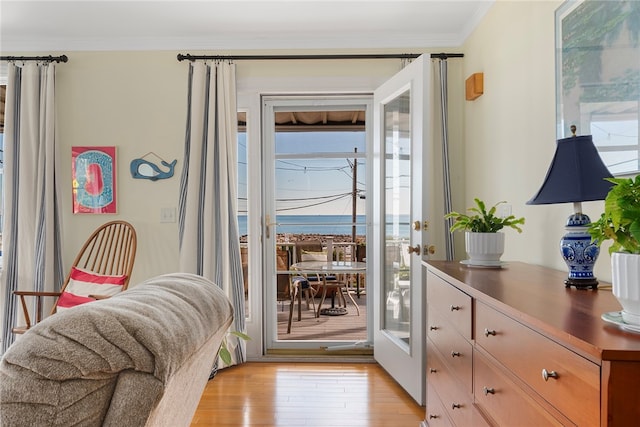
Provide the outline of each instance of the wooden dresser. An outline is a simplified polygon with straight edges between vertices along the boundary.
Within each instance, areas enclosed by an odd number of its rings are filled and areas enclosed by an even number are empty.
[[[619,304],[605,282],[597,292],[564,287],[566,272],[510,261],[504,268],[490,269],[464,266],[458,262],[430,261],[423,263],[427,270],[427,400],[425,426],[543,426],[547,425],[604,426],[623,426],[640,425],[640,334],[626,332],[601,320],[601,313],[620,310]]]

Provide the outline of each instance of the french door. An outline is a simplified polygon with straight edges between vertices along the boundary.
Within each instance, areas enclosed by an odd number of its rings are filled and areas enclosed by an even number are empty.
[[[421,262],[428,254],[427,212],[430,188],[429,173],[431,139],[428,130],[430,113],[428,91],[430,67],[422,55],[377,89],[374,94],[373,190],[376,195],[373,210],[373,246],[379,249],[372,252],[375,271],[371,272],[373,280],[374,357],[418,403],[425,404],[425,349],[426,293]]]
[[[326,261],[329,246],[335,257],[340,244],[347,248],[347,259],[355,261],[360,248],[365,248],[368,232],[366,187],[370,172],[367,166],[368,148],[371,144],[371,133],[366,131],[364,123],[359,130],[347,125],[330,125],[334,118],[346,115],[353,122],[369,123],[372,118],[371,95],[359,95],[267,96],[262,97],[263,144],[262,149],[263,174],[264,228],[263,236],[265,349],[267,354],[325,354],[333,349],[371,343],[372,337],[367,316],[360,314],[358,304],[364,305],[370,297],[359,286],[367,282],[366,271],[358,272],[357,282],[348,292],[355,293],[345,308],[344,316],[329,317],[325,315],[314,317],[314,311],[303,309],[299,318],[291,320],[290,307],[294,304],[297,315],[298,303],[291,302],[292,276],[300,276],[295,267],[306,256],[321,256]],[[280,124],[292,117],[297,124]],[[282,328],[288,315],[289,328]],[[322,117],[320,122],[314,123],[316,114]],[[334,296],[331,302],[331,309],[338,298]],[[309,122],[304,126],[299,125],[303,121]]]
[[[289,162],[288,168],[299,168],[302,160],[320,154],[318,150],[292,153],[277,153],[274,118],[278,112],[305,111],[326,111],[332,108],[345,111],[362,110],[366,112],[367,153],[360,151],[348,155],[331,150],[321,154],[323,161],[330,158],[357,159],[365,161],[366,193],[366,266],[366,298],[368,321],[365,347],[373,342],[375,358],[416,401],[423,404],[425,400],[425,347],[426,297],[421,261],[428,258],[429,232],[426,225],[432,208],[429,204],[432,172],[431,144],[429,128],[430,106],[429,97],[430,65],[424,57],[420,57],[378,88],[373,97],[364,95],[360,101],[349,97],[291,97],[282,101],[265,97],[261,98],[262,122],[262,187],[263,231],[262,236],[264,323],[264,347],[266,351],[340,347],[348,343],[327,341],[293,341],[279,338],[277,328],[278,318],[283,313],[278,301],[278,277],[284,273],[278,266],[278,246],[287,243],[288,234],[278,216],[285,198],[277,195],[276,166],[278,161]],[[328,188],[329,180],[318,183],[309,182],[307,189]],[[289,179],[296,185],[304,184],[303,179]],[[311,196],[308,191],[300,193],[302,198]],[[304,180],[310,179],[308,174],[303,176]]]

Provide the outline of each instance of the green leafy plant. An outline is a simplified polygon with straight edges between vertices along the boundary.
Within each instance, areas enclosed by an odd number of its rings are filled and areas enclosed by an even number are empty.
[[[598,220],[591,223],[588,230],[593,242],[600,245],[607,240],[611,240],[612,244],[609,249],[609,253],[620,252],[635,254],[640,254],[640,175],[633,178],[606,178],[614,184],[609,191],[604,202],[604,211]]]
[[[496,216],[496,211],[498,206],[506,201],[498,202],[487,210],[486,205],[481,199],[474,198],[476,206],[472,207],[467,210],[470,214],[459,213],[454,211],[445,215],[445,218],[452,218],[456,221],[450,226],[450,231],[462,230],[474,232],[489,233],[493,233],[497,232],[505,227],[515,228],[519,233],[523,230],[518,226],[525,223],[525,217],[517,218],[513,215],[502,217]]]
[[[229,335],[237,337],[246,341],[251,340],[249,336],[243,333],[236,331],[229,331],[222,341],[222,343],[219,352],[219,356],[226,365],[230,365],[232,360],[231,359],[231,354],[228,348],[227,339]]]

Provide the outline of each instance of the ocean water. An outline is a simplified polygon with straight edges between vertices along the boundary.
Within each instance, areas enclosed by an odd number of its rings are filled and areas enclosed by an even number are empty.
[[[352,232],[352,215],[279,215],[275,218],[277,223],[276,230],[276,234],[314,234],[337,235],[341,234],[350,235]],[[366,226],[365,224],[366,216],[359,214],[356,218],[356,235],[365,235],[366,231]],[[247,234],[247,216],[238,216],[240,236]],[[409,228],[409,215],[400,217],[402,222],[401,228],[406,228],[407,235]]]

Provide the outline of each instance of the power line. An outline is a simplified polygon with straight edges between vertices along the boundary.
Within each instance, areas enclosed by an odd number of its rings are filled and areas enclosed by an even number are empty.
[[[276,199],[277,202],[298,201],[303,200],[315,200],[339,197],[351,194],[352,193],[341,193],[339,194],[338,194],[323,196],[304,198],[283,199]]]
[[[346,166],[326,166],[322,167],[318,166],[307,166],[286,161],[282,160],[277,160],[276,163],[280,163],[290,165],[296,168],[285,168],[276,166],[275,169],[278,170],[285,170],[306,172],[309,171],[336,171],[343,170],[347,168]]]
[[[351,197],[351,193],[348,193],[350,194],[340,196],[330,200],[328,200],[321,202],[299,206],[287,208],[276,208],[276,212],[280,212],[294,210],[303,209],[311,207],[319,206],[325,204],[331,203],[339,200],[346,197]]]

